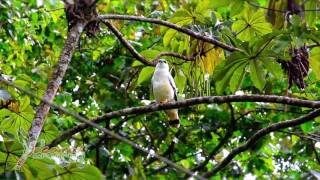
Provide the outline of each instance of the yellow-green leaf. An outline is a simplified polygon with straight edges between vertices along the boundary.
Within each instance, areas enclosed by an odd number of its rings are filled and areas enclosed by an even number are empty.
[[[138,82],[136,83],[140,84],[148,79],[152,76],[154,69],[154,67],[146,67],[144,68],[143,68],[139,75],[138,80]]]
[[[239,39],[244,41],[248,41],[252,38],[266,34],[272,32],[271,25],[271,24],[266,21],[265,15],[265,11],[261,10],[255,11],[253,11],[247,7],[249,5],[246,5],[246,10],[242,14],[237,17],[239,18],[232,26],[232,30],[236,32]]]
[[[311,50],[310,60],[310,64],[312,71],[313,72],[315,73],[317,78],[320,79],[320,47],[316,47]]]

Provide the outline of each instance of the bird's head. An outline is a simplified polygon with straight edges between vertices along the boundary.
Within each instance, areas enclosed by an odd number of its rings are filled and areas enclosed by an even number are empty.
[[[166,60],[162,59],[160,59],[157,64],[156,67],[156,69],[165,69],[169,70],[169,66]]]

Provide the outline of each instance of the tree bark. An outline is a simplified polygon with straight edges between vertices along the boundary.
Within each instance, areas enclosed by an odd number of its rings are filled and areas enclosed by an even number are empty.
[[[69,62],[70,62],[74,51],[85,26],[87,22],[79,21],[72,27],[68,33],[67,39],[65,41],[65,45],[61,54],[57,65],[55,70],[52,75],[43,98],[49,102],[52,102],[61,83],[68,67]],[[27,148],[25,153],[20,159],[17,163],[16,168],[19,169],[23,165],[25,161],[28,157],[33,151],[36,145],[39,136],[43,127],[46,115],[47,115],[50,109],[50,105],[42,101],[37,109],[35,117],[32,122],[27,143]]]

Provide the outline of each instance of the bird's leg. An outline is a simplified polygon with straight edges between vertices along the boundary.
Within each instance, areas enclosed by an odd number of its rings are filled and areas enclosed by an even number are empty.
[[[168,99],[166,99],[162,101],[159,101],[159,104],[164,104],[168,102]]]

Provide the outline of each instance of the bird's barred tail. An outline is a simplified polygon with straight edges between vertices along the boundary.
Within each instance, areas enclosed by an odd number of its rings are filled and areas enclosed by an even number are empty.
[[[180,125],[179,119],[174,119],[176,120],[169,120],[169,125],[172,127],[176,127],[177,129]]]
[[[177,127],[177,129],[180,125],[179,120],[178,111],[177,109],[173,109],[171,110],[167,110],[165,111],[169,119],[169,125],[172,127]]]

